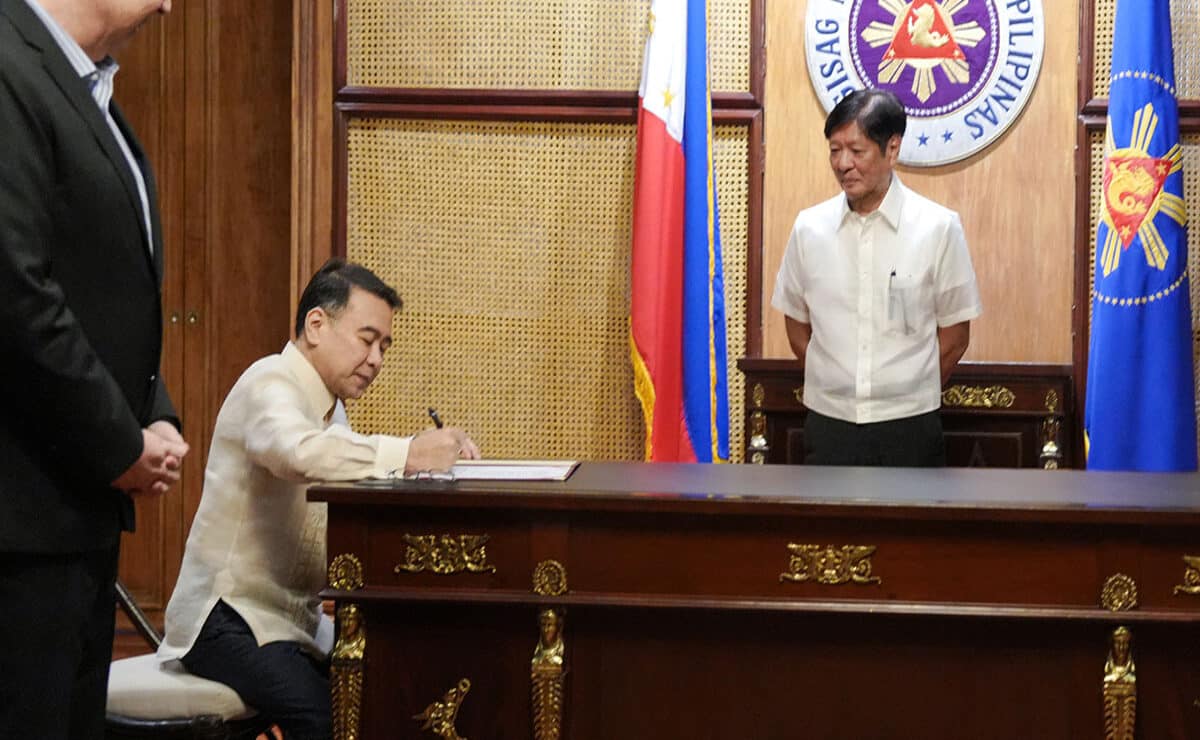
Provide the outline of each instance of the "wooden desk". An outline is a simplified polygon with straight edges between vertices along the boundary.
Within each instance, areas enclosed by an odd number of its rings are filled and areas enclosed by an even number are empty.
[[[342,677],[362,665],[361,738],[437,738],[413,718],[465,678],[471,683],[454,721],[458,734],[471,740],[532,738],[531,666],[543,608],[564,613],[564,737],[573,740],[839,738],[1104,739],[1102,685],[1110,635],[1121,624],[1132,632],[1136,670],[1138,738],[1200,738],[1200,597],[1180,588],[1200,583],[1184,556],[1200,555],[1200,476],[1085,473],[1081,471],[844,469],[794,466],[710,466],[586,463],[566,483],[421,483],[388,488],[345,485],[313,488],[309,498],[329,503],[328,551],[335,577],[324,596],[359,607],[366,634],[362,663],[343,649]],[[567,591],[554,597],[544,577],[535,594],[534,573],[546,576],[550,560],[563,566]],[[417,537],[444,538],[433,550]]]

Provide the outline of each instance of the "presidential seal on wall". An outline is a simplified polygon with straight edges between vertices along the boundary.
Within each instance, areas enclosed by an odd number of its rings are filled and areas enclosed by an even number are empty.
[[[805,45],[810,78],[826,112],[852,90],[871,87],[889,90],[900,98],[909,117],[899,161],[913,166],[934,166],[961,160],[986,148],[1017,120],[1036,84],[1044,51],[1044,24],[1041,0],[809,0],[805,21]]]

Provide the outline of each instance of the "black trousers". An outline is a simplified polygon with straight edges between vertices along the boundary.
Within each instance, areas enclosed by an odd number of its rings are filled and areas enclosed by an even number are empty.
[[[259,646],[249,627],[237,612],[222,601],[218,601],[206,620],[194,645],[182,659],[184,666],[193,674],[228,685],[267,721],[279,724],[288,740],[328,740],[332,733],[328,663],[317,659],[295,642],[279,641]]]
[[[0,682],[0,739],[102,740],[109,668],[111,661],[116,605],[114,583],[116,577],[118,545],[100,551],[68,554],[0,553]]]
[[[943,467],[946,463],[944,436],[939,413],[934,411],[912,417],[868,424],[857,424],[822,415],[809,410],[804,427],[805,464],[818,465],[909,467]]]

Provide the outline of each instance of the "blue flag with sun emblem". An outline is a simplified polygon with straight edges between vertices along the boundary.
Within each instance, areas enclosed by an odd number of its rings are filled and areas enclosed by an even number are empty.
[[[1087,468],[1105,470],[1180,471],[1197,468],[1195,397],[1186,235],[1187,214],[1183,194],[1182,151],[1179,144],[1169,0],[1118,0],[1114,28],[1112,69],[1103,171],[1103,201],[1096,236],[1085,420]]]

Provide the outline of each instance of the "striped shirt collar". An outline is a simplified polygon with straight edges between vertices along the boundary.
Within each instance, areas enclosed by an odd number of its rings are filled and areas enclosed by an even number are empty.
[[[94,99],[104,112],[108,109],[113,93],[113,79],[120,66],[110,57],[106,57],[98,63],[91,60],[75,39],[43,8],[37,0],[24,0],[30,9],[37,15],[60,48],[77,74],[88,82]]]
[[[97,65],[91,60],[73,37],[69,35],[41,4],[36,0],[24,0],[30,9],[37,15],[63,52],[80,77],[86,77],[97,71]]]

